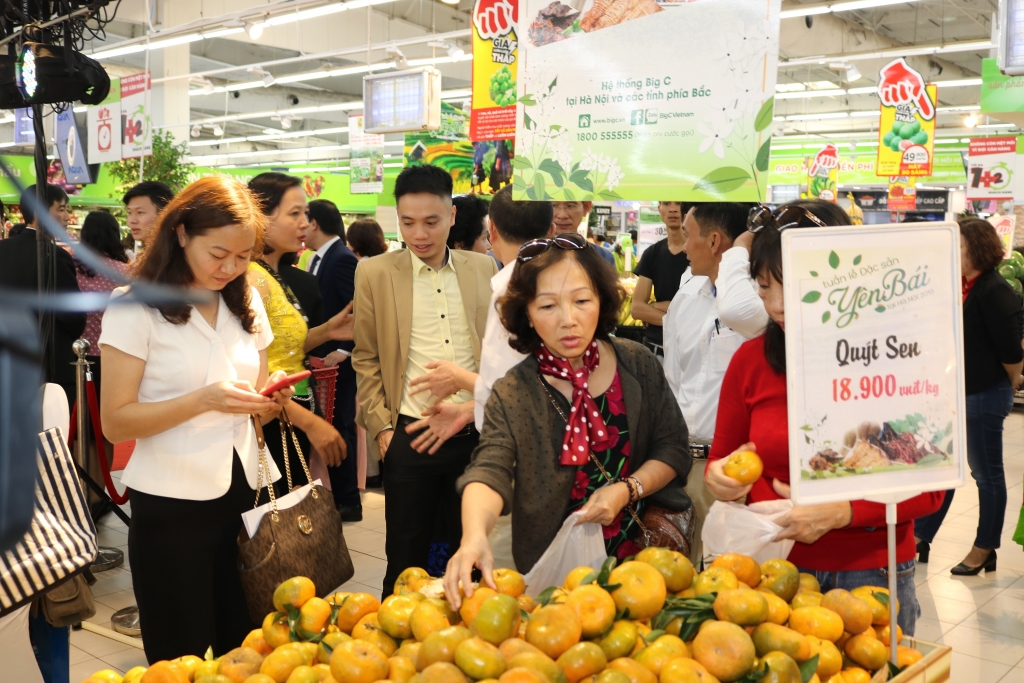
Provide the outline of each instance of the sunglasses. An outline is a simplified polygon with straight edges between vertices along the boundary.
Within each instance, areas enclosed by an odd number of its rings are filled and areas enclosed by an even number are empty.
[[[802,207],[790,205],[780,207],[774,211],[766,205],[759,205],[752,208],[749,213],[747,223],[748,231],[755,234],[770,226],[780,232],[788,228],[799,226],[805,220],[818,227],[828,227],[824,222]]]
[[[587,240],[577,233],[562,233],[550,239],[537,239],[527,242],[520,247],[517,258],[518,263],[526,263],[540,256],[550,250],[552,246],[567,250],[581,250],[588,247]]]

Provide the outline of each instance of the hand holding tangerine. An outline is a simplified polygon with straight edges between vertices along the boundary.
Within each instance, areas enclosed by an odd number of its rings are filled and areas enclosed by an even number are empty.
[[[751,485],[761,477],[763,470],[763,463],[757,453],[749,449],[741,449],[730,455],[723,467],[723,474],[735,480],[742,486]]]

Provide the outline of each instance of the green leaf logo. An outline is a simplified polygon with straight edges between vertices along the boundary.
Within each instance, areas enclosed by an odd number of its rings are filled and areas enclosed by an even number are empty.
[[[743,185],[746,181],[751,179],[749,172],[737,167],[721,167],[712,171],[694,185],[694,191],[722,195],[737,189]]]
[[[770,154],[770,144],[771,140],[769,137],[769,140],[765,141],[756,154],[755,163],[756,169],[760,172],[765,172],[768,170]]]
[[[764,130],[772,123],[774,103],[774,97],[771,97],[764,103],[755,118],[754,127],[756,132],[760,132]]]
[[[823,324],[828,322],[831,316],[831,314],[829,311],[825,311],[822,315],[822,322]]]
[[[821,297],[821,293],[813,290],[806,293],[802,299],[802,302],[812,304],[818,301]]]
[[[831,251],[828,258],[829,265],[834,269],[838,268],[840,261],[839,257],[835,251]]]
[[[818,272],[811,269],[810,274],[813,277],[818,277]]]
[[[858,266],[861,261],[862,257],[861,255],[857,255],[853,260],[853,264],[856,266],[857,264]]]
[[[886,311],[886,307],[884,305],[880,305],[875,307],[875,310],[880,313],[881,313]]]

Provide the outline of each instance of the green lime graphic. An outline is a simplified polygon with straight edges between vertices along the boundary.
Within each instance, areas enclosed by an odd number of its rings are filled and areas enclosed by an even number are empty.
[[[516,82],[507,66],[503,66],[491,76],[489,93],[492,100],[499,106],[510,106],[516,103]]]

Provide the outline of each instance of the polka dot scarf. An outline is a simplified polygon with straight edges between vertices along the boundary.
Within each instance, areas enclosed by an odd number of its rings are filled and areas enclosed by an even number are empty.
[[[599,349],[596,341],[592,341],[584,356],[583,367],[573,370],[569,361],[553,354],[543,345],[536,351],[540,372],[544,375],[570,381],[573,387],[573,397],[565,431],[559,464],[566,466],[581,466],[586,463],[591,450],[602,451],[611,447],[614,441],[610,435],[596,403],[589,391],[588,385],[591,372],[599,365]]]

